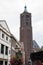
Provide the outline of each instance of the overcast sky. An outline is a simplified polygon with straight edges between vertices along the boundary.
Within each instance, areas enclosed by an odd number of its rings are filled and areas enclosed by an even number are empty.
[[[36,42],[40,45],[38,46],[42,46],[43,44],[43,0],[0,0],[0,21],[1,19],[4,20],[2,19],[6,20],[7,23],[12,34],[14,34],[14,35],[19,41],[20,33],[19,31],[20,27],[20,12],[21,14],[24,10],[24,7],[26,3],[27,9],[27,11],[31,13],[32,13],[32,29],[33,35],[33,39],[37,41]]]

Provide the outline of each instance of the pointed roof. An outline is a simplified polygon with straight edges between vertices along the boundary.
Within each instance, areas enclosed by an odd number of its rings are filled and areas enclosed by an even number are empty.
[[[8,26],[6,22],[6,20],[0,20],[0,25],[10,33],[9,27]]]

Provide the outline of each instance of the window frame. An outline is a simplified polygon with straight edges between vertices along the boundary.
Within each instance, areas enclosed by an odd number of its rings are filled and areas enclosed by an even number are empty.
[[[6,40],[8,41],[8,36],[6,36]]]
[[[1,54],[4,54],[4,46],[5,45],[1,44]]]
[[[2,37],[4,40],[4,33],[2,33]]]
[[[5,55],[8,55],[8,47],[6,45],[5,50]]]

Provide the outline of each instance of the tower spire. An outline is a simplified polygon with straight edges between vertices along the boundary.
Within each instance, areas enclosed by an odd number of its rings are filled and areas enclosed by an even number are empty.
[[[24,11],[25,12],[27,12],[27,8],[25,4]]]

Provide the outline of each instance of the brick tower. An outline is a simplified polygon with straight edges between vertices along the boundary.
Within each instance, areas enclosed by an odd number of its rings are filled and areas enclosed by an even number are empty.
[[[28,13],[26,7],[26,5],[24,11],[21,15],[20,13],[20,42],[23,42],[24,46],[25,56],[25,64],[28,65],[29,57],[30,59],[30,54],[32,50],[32,32],[31,19],[31,13]]]

